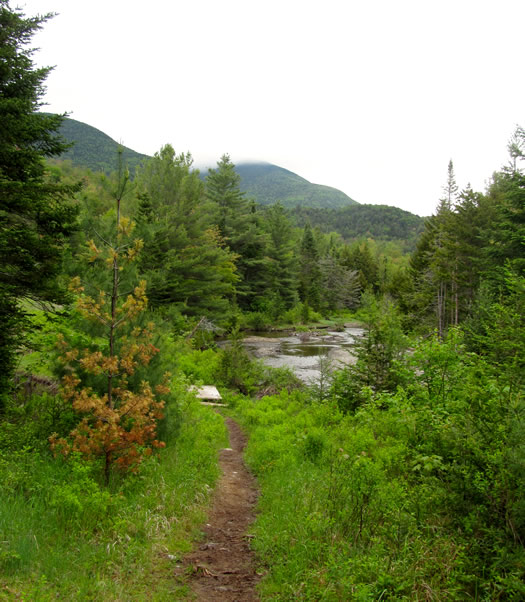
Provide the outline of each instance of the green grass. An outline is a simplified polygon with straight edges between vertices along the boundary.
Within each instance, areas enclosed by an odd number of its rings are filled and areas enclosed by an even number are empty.
[[[186,408],[179,435],[175,443],[144,463],[138,475],[113,482],[109,492],[99,487],[83,463],[65,464],[31,450],[19,453],[15,463],[0,455],[0,477],[6,485],[0,500],[0,600],[130,600],[154,600],[183,599],[187,593],[184,583],[177,582],[173,576],[174,567],[191,545],[205,516],[209,495],[218,476],[217,450],[226,443],[228,437],[221,417],[193,402]]]
[[[442,469],[441,456],[423,454],[413,440],[419,415],[404,402],[401,393],[389,410],[371,404],[353,416],[340,414],[336,405],[312,403],[307,393],[295,391],[257,400],[236,398],[234,412],[250,436],[245,458],[258,479],[261,491],[256,522],[252,528],[254,547],[266,575],[259,585],[261,600],[397,600],[518,599],[522,593],[523,551],[520,546],[496,547],[504,535],[473,514],[463,515],[455,501],[452,477]],[[472,529],[486,535],[472,536]]]

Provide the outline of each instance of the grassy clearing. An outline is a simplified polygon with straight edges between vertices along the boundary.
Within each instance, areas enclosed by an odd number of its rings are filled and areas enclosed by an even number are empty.
[[[148,599],[153,600],[182,599],[187,593],[183,584],[176,582],[172,576],[174,566],[191,547],[191,542],[204,518],[210,492],[218,476],[217,450],[227,442],[226,431],[221,417],[195,403],[190,403],[183,412],[183,421],[176,442],[143,464],[138,475],[112,483],[109,491],[99,487],[90,467],[80,462],[65,464],[33,450],[21,450],[13,457],[0,456],[0,478],[4,483],[4,492],[0,500],[0,600],[53,600],[57,599],[108,600]]]

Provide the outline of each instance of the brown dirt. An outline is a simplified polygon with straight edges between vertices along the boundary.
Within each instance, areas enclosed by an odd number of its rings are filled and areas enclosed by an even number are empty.
[[[250,547],[250,538],[247,532],[249,525],[254,521],[257,492],[255,479],[247,469],[242,458],[242,453],[246,443],[246,439],[238,424],[230,418],[224,418],[230,434],[230,448],[221,450],[219,459],[222,475],[214,493],[212,508],[204,528],[204,539],[197,549],[185,557],[181,570],[189,576],[188,581],[197,601],[230,602],[252,602],[258,600],[254,587],[260,578],[257,574],[254,555]]]

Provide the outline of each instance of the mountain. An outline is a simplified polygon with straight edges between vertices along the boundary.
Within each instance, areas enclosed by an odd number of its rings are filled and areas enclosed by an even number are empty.
[[[75,144],[59,158],[70,160],[75,165],[86,167],[94,171],[103,171],[108,173],[116,169],[118,143],[101,131],[89,125],[70,118],[65,118],[60,129],[60,134],[69,142]],[[124,162],[128,167],[132,175],[136,167],[149,157],[126,147],[122,147]]]
[[[307,180],[288,170],[270,163],[240,163],[235,167],[241,178],[241,189],[264,205],[273,204],[279,201],[286,207],[292,208],[298,206],[318,208],[340,208],[358,204],[344,193],[332,187],[311,183]]]
[[[237,163],[236,169],[241,177],[241,189],[260,204],[269,205],[279,201],[286,207],[290,208],[296,224],[302,227],[307,221],[325,232],[337,231],[347,241],[364,236],[385,240],[404,240],[411,248],[423,228],[423,219],[410,213],[394,207],[375,205],[361,205],[342,192],[332,187],[315,184],[286,169],[270,163],[258,162]],[[69,159],[75,165],[109,173],[116,168],[118,143],[101,131],[89,125],[66,117],[60,131],[63,137],[75,145],[60,158]],[[151,157],[123,147],[124,160],[132,175],[138,165]],[[208,169],[202,169],[201,177],[205,177]]]
[[[357,203],[338,189],[311,183],[293,172],[273,164],[262,163],[240,163],[235,167],[241,178],[241,189],[260,203],[266,205],[280,201],[285,207],[306,206],[304,207],[331,208],[345,207]],[[115,169],[118,143],[101,131],[82,122],[69,118],[64,118],[60,131],[64,139],[75,144],[61,158],[70,160],[75,165],[89,168],[94,171],[103,171],[109,173]],[[123,146],[123,157],[132,175],[138,165],[150,157],[146,156]]]

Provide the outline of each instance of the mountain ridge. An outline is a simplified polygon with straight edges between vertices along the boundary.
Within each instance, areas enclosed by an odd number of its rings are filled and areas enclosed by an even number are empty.
[[[357,202],[338,189],[326,185],[314,184],[289,170],[268,162],[248,161],[236,164],[236,171],[241,177],[241,190],[264,206],[280,202],[288,208],[299,206],[321,208],[337,208],[357,204]],[[112,172],[116,167],[117,150],[120,145],[109,136],[95,127],[74,119],[65,117],[59,132],[66,140],[74,145],[59,158],[71,161],[75,165],[88,168],[94,171]],[[150,157],[123,146],[123,159],[133,176],[137,168]],[[203,176],[207,170],[203,170]]]

